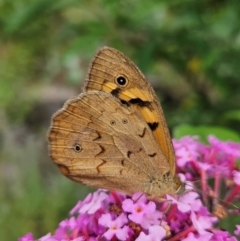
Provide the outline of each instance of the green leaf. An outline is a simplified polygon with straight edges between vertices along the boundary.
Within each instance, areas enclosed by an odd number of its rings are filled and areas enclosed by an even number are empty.
[[[228,111],[223,117],[224,119],[231,120],[235,120],[240,121],[240,110],[231,110],[233,111]]]

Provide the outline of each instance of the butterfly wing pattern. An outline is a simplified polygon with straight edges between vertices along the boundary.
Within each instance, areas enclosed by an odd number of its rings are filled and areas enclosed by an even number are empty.
[[[164,136],[165,130],[160,128],[159,132],[159,123],[166,127],[165,117],[157,119],[163,109],[158,110],[158,105],[155,99],[155,95],[149,83],[147,81],[147,88],[139,88],[126,73],[119,75],[124,83],[126,81],[130,86],[126,89],[121,89],[115,86],[117,82],[109,81],[106,72],[113,73],[121,71],[119,70],[109,71],[105,68],[103,72],[94,69],[101,67],[97,62],[98,57],[95,58],[91,66],[85,89],[79,96],[68,101],[61,110],[53,116],[48,138],[49,144],[50,155],[52,159],[58,166],[62,174],[73,180],[93,187],[100,188],[112,189],[131,194],[140,191],[146,194],[150,197],[157,198],[167,194],[183,193],[184,186],[175,174],[175,160],[173,166],[170,162],[168,158],[175,154],[171,154],[172,146],[171,141],[168,136]],[[152,111],[154,113],[152,119],[158,124],[154,131],[148,120]],[[155,135],[160,133],[164,137],[163,142],[167,149],[163,149]],[[112,48],[104,48],[98,52],[107,51],[107,54],[111,53]],[[120,58],[124,62],[126,57],[116,50],[120,54]],[[136,70],[141,78],[144,78],[141,73],[136,66]],[[111,66],[110,69],[116,69],[117,67]],[[137,81],[138,76],[134,76],[135,80]]]
[[[158,143],[160,148],[167,159],[171,168],[170,167],[171,176],[175,175],[176,164],[174,151],[168,127],[164,115],[163,111],[156,95],[151,85],[135,64],[122,53],[115,49],[107,47],[104,47],[97,52],[90,66],[88,75],[84,89],[86,92],[99,90],[110,93],[121,100],[124,104],[132,106],[137,112],[141,114],[149,126]]]

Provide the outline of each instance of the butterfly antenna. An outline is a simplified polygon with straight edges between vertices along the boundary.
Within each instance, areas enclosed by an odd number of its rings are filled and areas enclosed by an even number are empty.
[[[213,196],[210,195],[210,194],[206,194],[209,196],[216,199],[217,200],[223,203],[225,203],[235,208],[239,211],[240,211],[240,208],[234,204],[227,201],[225,201],[217,197]],[[187,185],[191,187],[195,190],[201,193],[203,193],[202,190],[201,190],[193,185],[189,184],[190,183],[185,183],[185,185]]]
[[[135,203],[144,195],[146,195],[146,193],[142,193],[134,200],[132,201]]]

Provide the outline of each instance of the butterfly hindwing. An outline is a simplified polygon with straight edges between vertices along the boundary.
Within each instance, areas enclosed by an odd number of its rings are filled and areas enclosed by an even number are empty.
[[[52,125],[49,132],[50,152],[51,157],[63,173],[69,178],[82,183],[99,188],[114,189],[131,193],[137,190],[147,193],[152,180],[162,176],[170,171],[170,167],[168,162],[165,157],[159,149],[149,127],[141,116],[131,107],[123,106],[121,102],[110,94],[98,91],[100,92],[95,92],[83,93],[78,97],[67,102],[62,110],[59,111],[53,118]]]

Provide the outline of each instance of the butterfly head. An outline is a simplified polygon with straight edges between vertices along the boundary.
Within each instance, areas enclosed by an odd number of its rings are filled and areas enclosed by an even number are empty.
[[[175,192],[177,195],[181,195],[181,194],[185,193],[186,189],[185,190],[185,185],[176,174],[173,178],[173,181]]]

